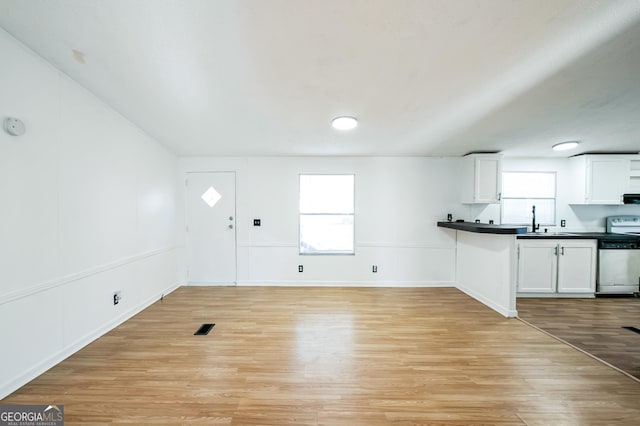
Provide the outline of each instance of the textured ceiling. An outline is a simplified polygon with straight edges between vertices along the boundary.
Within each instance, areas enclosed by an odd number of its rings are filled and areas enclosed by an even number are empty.
[[[468,152],[500,150],[507,155],[567,156],[550,151],[550,145],[563,140],[582,140],[580,151],[639,151],[640,143],[640,2],[631,0],[209,0],[0,0],[0,26],[179,155],[462,155]],[[331,118],[344,114],[358,117],[361,125],[353,132],[339,132],[329,128]]]

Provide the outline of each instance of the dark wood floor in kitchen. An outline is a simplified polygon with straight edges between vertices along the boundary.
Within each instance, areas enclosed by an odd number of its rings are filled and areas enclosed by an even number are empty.
[[[624,328],[625,326],[640,328],[640,298],[563,299],[535,298],[521,298],[517,300],[517,309],[520,318],[568,342],[640,379],[640,334]]]

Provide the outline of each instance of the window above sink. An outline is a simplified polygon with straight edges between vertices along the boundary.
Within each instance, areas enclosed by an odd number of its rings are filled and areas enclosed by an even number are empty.
[[[536,205],[536,222],[543,226],[555,226],[556,214],[556,172],[503,172],[502,177],[503,189],[501,207],[501,223],[517,225],[532,225],[532,206]]]

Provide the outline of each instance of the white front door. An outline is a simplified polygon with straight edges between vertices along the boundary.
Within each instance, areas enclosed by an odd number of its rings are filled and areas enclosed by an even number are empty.
[[[188,279],[189,285],[234,285],[237,279],[236,274],[236,221],[235,172],[198,172],[187,174],[187,247]]]

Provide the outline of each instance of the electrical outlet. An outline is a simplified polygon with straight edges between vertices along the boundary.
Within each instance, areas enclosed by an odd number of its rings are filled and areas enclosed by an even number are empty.
[[[372,273],[377,273],[378,269],[377,265],[373,265],[372,268]]]
[[[560,226],[562,227],[566,227],[566,220],[562,219],[560,222]]]
[[[261,225],[261,219],[254,219],[253,222],[253,226],[258,227],[262,226]]]
[[[302,273],[303,271],[303,265],[298,265],[298,272]]]
[[[122,298],[121,293],[120,291],[116,291],[118,292],[114,292],[113,297],[113,304],[116,305],[119,303]]]

